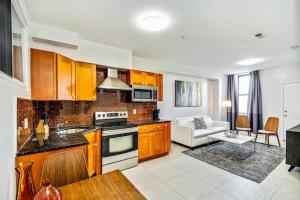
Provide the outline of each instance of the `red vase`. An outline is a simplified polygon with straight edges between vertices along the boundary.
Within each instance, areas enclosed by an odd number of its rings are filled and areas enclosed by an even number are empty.
[[[57,188],[52,185],[50,180],[43,180],[41,189],[40,190],[36,195],[34,198],[34,200],[62,200],[62,197],[60,192]]]

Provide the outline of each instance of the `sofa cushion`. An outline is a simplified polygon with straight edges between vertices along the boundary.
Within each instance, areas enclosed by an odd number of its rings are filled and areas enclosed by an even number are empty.
[[[199,118],[194,118],[194,123],[195,129],[207,129],[207,126],[205,121],[203,117]]]
[[[215,127],[210,127],[209,130],[214,133],[224,132],[228,130],[227,129],[226,127],[218,126],[213,126]]]
[[[194,123],[193,118],[179,118],[175,120],[177,121],[176,122],[178,126],[182,126],[187,127],[194,129]]]
[[[207,136],[213,133],[211,130],[207,129],[198,129],[194,130],[194,139],[195,139]]]
[[[213,119],[212,121],[211,117],[207,116],[205,116],[203,117],[206,123],[207,127],[212,127],[213,125]]]

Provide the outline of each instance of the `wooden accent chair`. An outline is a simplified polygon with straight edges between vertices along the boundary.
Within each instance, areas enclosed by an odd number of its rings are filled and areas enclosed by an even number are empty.
[[[247,116],[245,115],[240,115],[237,117],[236,124],[236,134],[240,133],[239,132],[239,131],[243,131],[248,132],[248,136],[251,136],[251,133],[250,122]]]
[[[265,136],[265,143],[267,143],[269,148],[269,141],[270,135],[273,135],[277,137],[277,139],[279,146],[281,146],[278,134],[279,120],[279,118],[275,117],[269,117],[265,125],[264,130],[258,130],[256,134],[255,141],[255,143],[259,134],[264,134]]]
[[[80,150],[72,150],[70,151],[62,152],[48,156],[45,160],[43,165],[42,176],[41,181],[47,179],[51,180],[52,184],[56,187],[60,187],[69,184],[89,178],[84,152]]]

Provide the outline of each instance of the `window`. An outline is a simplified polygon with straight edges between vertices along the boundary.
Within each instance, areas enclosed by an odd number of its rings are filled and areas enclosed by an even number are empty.
[[[25,26],[23,22],[19,17],[17,10],[15,9],[15,5],[9,0],[0,1],[6,6],[1,5],[0,14],[0,18],[4,20],[0,24],[0,35],[4,38],[0,38],[4,41],[0,43],[0,72],[5,74],[9,76],[22,82],[24,82],[24,72],[23,67],[24,61],[23,63],[24,55],[24,42]]]
[[[249,89],[250,79],[250,75],[248,74],[246,75],[239,75],[238,78],[238,91],[239,109],[239,113],[242,114],[247,114],[248,101]]]
[[[24,27],[19,18],[15,9],[13,5],[12,4],[11,13],[12,33],[12,76],[16,79],[23,82],[23,41],[24,37],[23,33],[24,31]]]

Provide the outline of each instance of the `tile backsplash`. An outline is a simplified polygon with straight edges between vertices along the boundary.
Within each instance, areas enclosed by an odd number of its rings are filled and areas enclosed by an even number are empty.
[[[64,123],[64,126],[89,125],[94,123],[94,112],[101,111],[128,111],[128,120],[132,121],[152,119],[152,111],[157,108],[157,103],[136,103],[126,102],[126,91],[121,91],[97,90],[97,101],[35,101],[18,98],[17,103],[17,123],[18,127],[24,127],[24,119],[27,118],[29,122],[29,127],[31,130],[37,126],[37,123],[43,112],[48,112],[50,120],[48,125],[55,128],[58,123]],[[103,81],[106,76],[106,70],[102,69],[97,69],[97,86]],[[119,78],[124,81],[126,81],[126,72],[119,72]],[[20,147],[28,137],[28,136],[21,139],[18,138],[18,147]],[[134,109],[136,109],[136,114],[132,114]]]
[[[18,149],[22,146],[31,135],[31,131],[32,131],[36,123],[36,115],[37,111],[32,100],[25,99],[21,98],[18,98],[17,101],[17,125],[18,129],[20,127],[24,128],[25,123],[25,119],[29,120],[28,121],[28,131],[26,131],[23,129],[18,130],[20,131],[17,138],[18,138],[18,145],[17,143]]]

